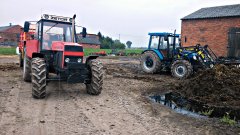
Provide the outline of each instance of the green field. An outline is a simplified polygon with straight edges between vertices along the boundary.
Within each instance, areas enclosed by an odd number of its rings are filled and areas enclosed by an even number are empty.
[[[16,48],[14,47],[0,47],[0,55],[16,55]],[[92,53],[97,52],[104,51],[108,54],[111,54],[112,50],[113,49],[98,49],[86,48],[88,49],[84,49],[84,52],[85,56],[89,56]],[[123,50],[116,50],[116,52],[120,52],[119,51],[127,53],[125,54],[128,55],[132,53],[137,54],[139,54],[144,50],[140,49],[127,49]]]
[[[110,49],[97,49],[89,48],[85,48],[84,51],[84,55],[87,56],[88,56],[92,53],[97,52],[104,51],[108,54],[110,54],[112,50]]]
[[[87,56],[91,54],[92,53],[97,52],[104,51],[108,54],[111,54],[112,50],[113,49],[98,49],[86,48],[88,49],[84,49],[84,53],[86,57]],[[141,49],[127,49],[123,50],[114,50],[117,52],[125,52],[127,56],[128,55],[132,53],[137,54],[141,54],[143,50]]]
[[[16,47],[0,47],[0,55],[16,55]]]

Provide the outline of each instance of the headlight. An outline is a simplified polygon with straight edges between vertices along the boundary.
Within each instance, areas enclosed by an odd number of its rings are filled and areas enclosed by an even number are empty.
[[[68,63],[70,60],[69,58],[66,58],[65,61],[66,62]]]
[[[76,61],[79,63],[83,62],[82,61],[82,59],[80,58]]]
[[[197,58],[194,54],[193,59],[196,60],[197,60]]]

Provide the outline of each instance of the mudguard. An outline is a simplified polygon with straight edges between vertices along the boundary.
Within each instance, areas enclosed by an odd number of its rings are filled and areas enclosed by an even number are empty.
[[[84,63],[88,64],[88,60],[89,62],[90,60],[98,58],[100,56],[94,55],[90,56],[89,55],[86,59],[86,62]]]
[[[32,54],[35,53],[39,52],[38,51],[38,48],[39,44],[38,40],[28,40],[30,41],[26,41],[26,53],[29,58],[32,58]]]
[[[152,51],[156,53],[160,60],[163,60],[163,56],[161,52],[157,49],[146,49],[148,50],[144,50],[142,53],[142,54],[146,52],[147,51]]]

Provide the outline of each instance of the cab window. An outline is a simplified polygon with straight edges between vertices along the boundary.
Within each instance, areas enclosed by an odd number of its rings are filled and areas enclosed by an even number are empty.
[[[152,36],[151,39],[151,44],[150,48],[153,49],[158,49],[159,41],[159,36]]]

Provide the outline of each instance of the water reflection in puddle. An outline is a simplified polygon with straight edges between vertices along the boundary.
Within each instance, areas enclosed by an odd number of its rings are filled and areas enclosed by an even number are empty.
[[[168,93],[163,95],[158,95],[150,96],[150,99],[155,102],[159,103],[168,107],[172,109],[178,113],[189,116],[197,118],[204,118],[207,116],[201,115],[199,113],[200,109],[196,109],[195,106],[191,105],[191,103],[187,100],[181,97],[174,96],[172,93]]]

